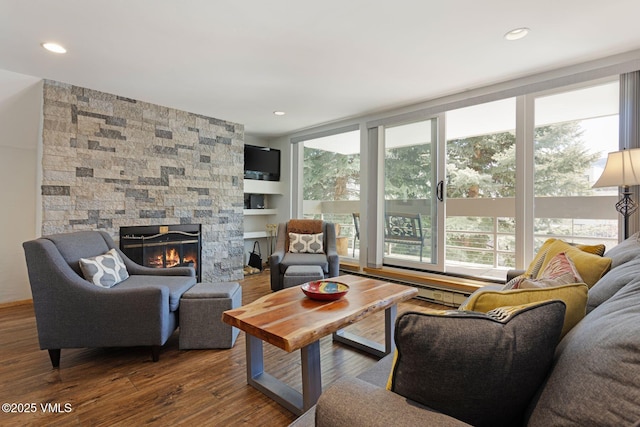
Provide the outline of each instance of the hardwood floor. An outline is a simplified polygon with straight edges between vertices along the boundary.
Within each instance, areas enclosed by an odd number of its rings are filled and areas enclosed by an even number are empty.
[[[295,419],[294,415],[246,383],[245,334],[241,332],[233,348],[224,350],[178,350],[178,331],[174,334],[163,348],[158,362],[152,363],[149,348],[62,349],[60,369],[52,369],[47,352],[39,349],[33,306],[26,305],[0,308],[0,403],[13,405],[20,413],[1,412],[0,426],[46,426],[134,426],[138,425],[285,426]],[[345,375],[357,375],[376,363],[375,358],[332,341],[330,337],[321,339],[321,360],[323,388]],[[265,343],[265,370],[296,388],[301,388],[299,351],[288,353]],[[347,328],[370,339],[382,341],[384,333],[383,312],[379,312]],[[242,280],[244,304],[270,292],[268,271]],[[399,305],[397,313],[444,308],[438,305],[414,299]]]

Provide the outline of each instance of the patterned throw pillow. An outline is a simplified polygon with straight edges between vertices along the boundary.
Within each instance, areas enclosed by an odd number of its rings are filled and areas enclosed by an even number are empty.
[[[473,312],[422,313],[409,312],[399,316],[396,325],[397,354],[389,386],[392,391],[416,402],[475,426],[490,426],[494,427],[520,425],[529,403],[544,380],[550,368],[562,328],[565,306],[561,301],[554,300],[513,307],[502,307],[489,314]]]
[[[129,277],[125,264],[115,249],[111,249],[105,254],[90,258],[81,258],[79,261],[81,270],[86,280],[97,286],[102,287],[109,288],[125,280]]]
[[[512,289],[519,289],[551,287],[575,283],[582,283],[583,281],[574,264],[566,253],[562,252],[554,257],[546,266],[544,270],[534,279],[526,278],[513,286]]]
[[[313,234],[307,234],[289,233],[289,239],[290,243],[289,248],[289,252],[296,253],[315,253],[319,254],[324,253],[323,248],[323,233]]]
[[[557,254],[564,252],[571,260],[582,278],[582,281],[591,287],[606,273],[609,271],[611,264],[611,258],[603,257],[590,253],[568,244],[560,240],[557,240],[549,246],[545,256],[541,271],[545,271],[548,264],[554,259]]]
[[[506,290],[519,288],[521,282],[529,278],[530,277],[523,274],[518,276],[517,276],[512,279],[508,281],[502,289],[502,290]]]

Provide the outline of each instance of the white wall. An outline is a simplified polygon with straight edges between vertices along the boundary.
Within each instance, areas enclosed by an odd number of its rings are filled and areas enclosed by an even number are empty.
[[[269,141],[269,147],[281,150],[281,176],[280,180],[283,184],[284,192],[280,198],[280,202],[278,206],[278,214],[276,217],[274,222],[285,222],[292,218],[292,202],[293,198],[291,193],[292,187],[292,171],[293,167],[292,156],[292,145],[288,137],[281,137]]]
[[[0,70],[0,237],[0,304],[31,299],[31,295],[22,243],[39,236],[39,225],[40,199],[38,194],[40,170],[38,148],[41,140],[42,80],[35,77]]]

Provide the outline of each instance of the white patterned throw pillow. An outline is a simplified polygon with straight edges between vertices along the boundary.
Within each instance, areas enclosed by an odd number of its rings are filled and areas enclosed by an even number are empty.
[[[323,233],[313,234],[305,234],[289,233],[289,239],[290,243],[289,248],[289,252],[296,253],[323,253]]]
[[[115,249],[111,249],[105,254],[90,258],[81,258],[79,262],[81,270],[86,280],[97,286],[109,288],[125,280],[129,277],[125,264]]]

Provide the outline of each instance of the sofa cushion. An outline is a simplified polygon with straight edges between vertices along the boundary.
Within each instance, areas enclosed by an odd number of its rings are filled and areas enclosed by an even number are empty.
[[[404,397],[355,378],[344,377],[338,380],[322,393],[315,408],[315,419],[305,414],[300,422],[296,421],[290,427],[314,426],[319,427],[411,427],[422,426],[445,427],[471,427],[470,425],[447,415],[434,411],[414,402],[408,402]]]
[[[159,287],[166,287],[169,291],[169,308],[172,312],[178,309],[181,296],[189,289],[196,284],[196,278],[189,276],[165,276],[155,275],[151,276],[141,275],[132,275],[127,279],[116,286],[119,288],[128,288]]]
[[[475,426],[511,426],[520,424],[527,405],[546,376],[561,332],[566,304],[560,301],[545,301],[510,310],[506,309],[494,316],[475,312],[464,312],[453,310],[445,312],[422,313],[408,312],[397,318],[396,331],[397,357],[390,386],[391,390],[407,398]]]
[[[323,248],[323,233],[311,234],[307,234],[289,233],[289,252],[296,253],[324,253]]]
[[[558,345],[552,370],[538,400],[532,403],[532,411],[528,427],[541,427],[566,425],[577,426],[632,426],[640,419],[640,278],[636,278],[591,312]]]
[[[95,285],[102,287],[109,288],[125,280],[129,277],[126,267],[121,257],[115,249],[110,249],[107,253],[89,258],[80,258],[79,265],[85,279]]]
[[[475,292],[458,308],[464,310],[476,311],[485,313],[498,307],[515,305],[552,300],[562,300],[566,305],[566,312],[563,323],[562,336],[569,332],[585,316],[588,293],[588,288],[585,284],[581,283],[545,288],[519,289],[511,290],[500,290],[482,289]]]
[[[280,264],[280,270],[283,274],[286,272],[287,268],[293,265],[315,265],[320,266],[325,274],[327,274],[329,270],[329,264],[326,254],[292,253],[288,252],[284,256]]]
[[[636,279],[640,273],[640,257],[618,265],[601,278],[590,290],[589,288],[587,307],[587,313],[589,313],[598,306],[610,298],[626,285]]]
[[[605,253],[605,256],[612,259],[611,269],[635,259],[640,258],[640,232],[638,232],[618,244]]]

